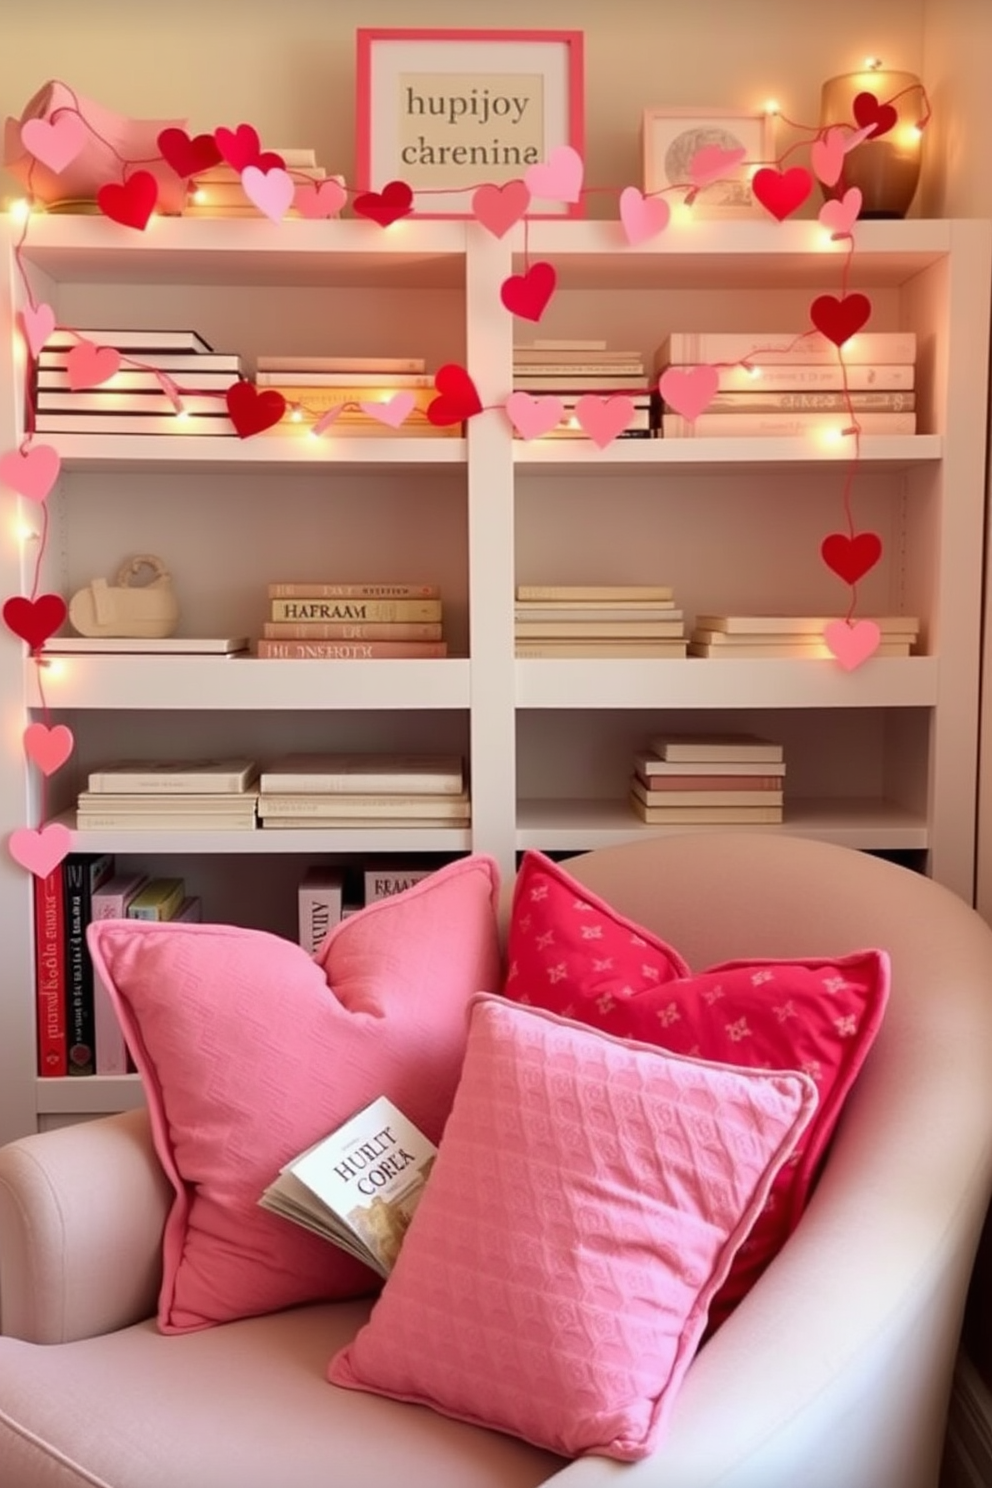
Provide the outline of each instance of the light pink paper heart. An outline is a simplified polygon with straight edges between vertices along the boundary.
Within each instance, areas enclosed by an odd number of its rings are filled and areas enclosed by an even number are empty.
[[[479,187],[472,196],[472,211],[476,219],[493,235],[500,238],[525,215],[531,200],[531,193],[523,179],[514,179],[501,185],[487,184]]]
[[[91,341],[82,340],[69,351],[66,363],[68,381],[71,389],[79,390],[105,383],[117,373],[121,363],[121,353],[113,347],[99,345]]]
[[[548,433],[560,423],[565,415],[565,408],[561,399],[555,396],[535,397],[523,391],[515,391],[507,398],[505,406],[508,417],[516,430],[526,440],[537,438]]]
[[[34,306],[26,305],[20,314],[25,336],[31,355],[37,357],[55,328],[55,312],[49,304],[41,302]]]
[[[277,167],[264,171],[255,165],[247,165],[241,173],[241,184],[246,195],[255,206],[273,221],[280,222],[292,204],[296,188],[287,170]]]
[[[718,390],[719,374],[716,367],[704,364],[685,368],[669,367],[659,377],[658,392],[666,404],[677,413],[689,420],[694,420],[710,403]]]
[[[532,197],[567,202],[577,202],[580,198],[584,172],[583,159],[572,146],[562,145],[552,150],[547,161],[530,166],[525,173],[524,181]]]
[[[21,128],[21,140],[26,150],[56,175],[60,174],[82,151],[88,136],[87,128],[79,114],[72,111],[58,111],[51,120],[33,119],[26,121]]]
[[[633,246],[655,236],[665,229],[670,219],[670,206],[664,198],[656,196],[646,196],[635,186],[627,186],[621,193],[619,201],[620,219],[628,242]]]
[[[718,145],[709,145],[698,150],[691,159],[689,167],[689,175],[691,183],[698,188],[702,188],[731,173],[746,157],[746,151],[743,147],[727,150]]]
[[[410,392],[398,392],[387,400],[377,400],[362,401],[359,406],[366,415],[393,428],[399,428],[413,409],[415,402],[414,394]]]
[[[39,722],[28,725],[23,734],[23,743],[26,756],[47,776],[52,774],[62,766],[73,752],[74,738],[71,730],[65,725],[49,726]]]
[[[847,190],[842,198],[830,200],[824,203],[818,214],[818,221],[830,230],[833,237],[837,238],[850,236],[862,206],[862,191],[856,187],[852,187]]]
[[[845,153],[848,153],[861,143],[872,135],[876,127],[874,121],[864,127],[856,130],[844,131],[844,143]]]
[[[46,444],[36,444],[24,450],[17,449],[6,452],[0,459],[0,482],[25,497],[39,503],[44,502],[58,478],[61,462],[58,452],[54,447]]]
[[[575,416],[581,428],[600,449],[605,448],[626,428],[633,418],[635,409],[633,400],[625,395],[604,397],[594,394],[586,394],[577,401],[575,408]]]
[[[852,624],[844,620],[834,620],[826,626],[823,633],[826,644],[831,653],[845,670],[853,670],[870,657],[877,649],[880,643],[880,630],[877,624],[870,620],[859,620]]]
[[[13,859],[20,865],[39,877],[46,877],[70,852],[72,840],[70,830],[60,823],[50,823],[38,829],[28,828],[17,828],[8,836],[8,849]]]
[[[820,181],[829,186],[836,184],[842,172],[846,152],[845,143],[845,130],[837,125],[828,129],[822,139],[815,140],[810,149],[810,163],[814,173]]]
[[[296,184],[293,205],[303,217],[310,219],[326,219],[339,214],[347,199],[346,189],[338,182],[331,179],[320,182],[305,182]]]
[[[319,436],[337,420],[344,406],[343,402],[332,406],[322,413],[313,426],[312,433]]]

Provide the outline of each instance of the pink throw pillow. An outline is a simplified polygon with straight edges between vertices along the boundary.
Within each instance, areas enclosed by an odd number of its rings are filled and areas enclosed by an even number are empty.
[[[509,1433],[566,1456],[594,1453],[623,1460],[639,1459],[655,1448],[706,1323],[708,1305],[817,1103],[814,1084],[800,1073],[749,1070],[683,1058],[490,996],[474,1000],[463,1072],[435,1164],[395,1265],[365,1325],[328,1366],[332,1383],[429,1406],[446,1415]]]
[[[629,1037],[705,1059],[764,1068],[803,1070],[815,1080],[819,1095],[818,1109],[787,1168],[783,1169],[710,1314],[716,1328],[741,1300],[796,1227],[807,1204],[845,1100],[880,1026],[890,984],[890,958],[881,950],[866,950],[836,958],[736,960],[693,974],[676,950],[645,928],[626,918],[539,852],[526,853],[516,880],[507,945],[508,966],[503,991],[514,1000],[545,1008],[619,1036]]]
[[[386,1094],[437,1143],[457,1085],[466,1039],[466,1008],[475,992],[498,987],[500,971],[497,917],[498,869],[493,859],[475,854],[442,868],[402,894],[376,903],[332,929],[313,958],[291,941],[264,932],[223,925],[110,920],[90,925],[87,938],[97,973],[108,989],[145,1087],[157,1155],[175,1190],[164,1238],[164,1271],[157,1318],[162,1332],[179,1333],[316,1299],[332,1299],[367,1293],[380,1283],[372,1272],[324,1240],[258,1207],[257,1199],[282,1165],[378,1095]]]

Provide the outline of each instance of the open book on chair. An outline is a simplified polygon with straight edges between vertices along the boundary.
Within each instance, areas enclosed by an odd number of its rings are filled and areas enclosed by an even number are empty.
[[[319,1234],[385,1277],[391,1270],[436,1156],[436,1147],[386,1096],[381,1096],[286,1165],[260,1195],[259,1205]]]

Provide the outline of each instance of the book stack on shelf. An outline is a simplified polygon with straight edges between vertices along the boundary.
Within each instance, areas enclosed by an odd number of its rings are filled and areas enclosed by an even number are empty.
[[[635,755],[629,800],[633,810],[644,822],[652,825],[769,824],[782,822],[785,767],[783,745],[752,733],[716,732],[698,734],[678,733],[656,735],[648,740],[647,749]]]
[[[656,419],[663,437],[784,437],[819,432],[833,438],[855,425],[866,435],[911,435],[916,433],[915,385],[917,344],[915,332],[860,332],[844,342],[841,349],[821,332],[797,333],[678,332],[670,334],[655,352],[654,369],[657,378],[673,367],[716,366],[718,377],[717,392],[702,413],[691,419],[680,414],[654,394]]]
[[[792,657],[831,660],[835,659],[824,638],[825,628],[843,617],[722,614],[697,614],[688,645],[688,656],[727,659],[764,659]],[[872,617],[865,617],[880,628],[880,642],[872,655],[883,657],[909,657],[919,636],[919,620],[913,617]]]
[[[522,658],[632,658],[685,657],[687,648],[683,611],[675,605],[671,586],[651,584],[589,585],[521,585],[516,586],[515,621],[515,656]]]
[[[216,351],[196,330],[135,329],[81,329],[72,334],[56,330],[38,354],[34,391],[36,433],[151,434],[174,433],[225,436],[237,435],[225,404],[225,390],[243,374],[243,362],[237,353]],[[101,350],[87,354],[97,372],[104,348],[120,356],[112,359],[117,369],[98,384],[79,385],[78,358],[70,363],[72,352],[88,342]]]
[[[369,828],[466,827],[471,821],[471,807],[462,758],[458,755],[349,753],[332,754],[289,754],[264,765],[259,780],[258,815],[262,828]]]
[[[445,659],[449,650],[443,635],[443,606],[438,585],[411,583],[274,582],[268,585],[269,611],[254,653],[260,659],[366,660],[375,659]]]
[[[199,172],[189,180],[187,197],[182,210],[185,216],[258,218],[265,215],[246,194],[241,179],[241,171],[221,161],[207,169]],[[328,178],[325,169],[317,164],[315,150],[310,147],[280,148],[265,154],[277,155],[296,183],[307,182],[318,183],[331,178],[343,187],[345,178],[339,176]],[[286,216],[300,216],[299,211],[290,205]]]
[[[573,415],[578,400],[588,394],[630,394],[634,400],[634,416],[619,437],[624,438],[649,438],[652,434],[651,384],[641,353],[636,350],[611,349],[604,339],[575,340],[547,339],[513,346],[513,391],[523,391],[538,396],[557,395],[569,416],[544,437],[584,437],[584,432]]]
[[[414,356],[378,356],[318,355],[308,356],[290,354],[257,356],[255,382],[260,391],[275,390],[287,400],[287,414],[270,432],[287,432],[288,425],[307,433],[326,416],[337,410],[328,433],[338,436],[415,437],[458,437],[464,432],[461,422],[437,427],[428,421],[425,410],[437,396],[433,375],[427,372],[425,358]]]
[[[76,829],[193,830],[252,830],[256,823],[258,765],[251,759],[232,758],[226,759],[123,761],[109,764],[88,774],[87,788],[77,795]]]

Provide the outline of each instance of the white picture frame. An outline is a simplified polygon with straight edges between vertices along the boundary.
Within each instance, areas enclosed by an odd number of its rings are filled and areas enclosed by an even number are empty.
[[[647,195],[663,193],[672,204],[690,197],[693,214],[709,218],[740,218],[761,215],[749,183],[757,168],[774,163],[773,118],[766,111],[750,113],[732,109],[650,107],[644,110],[642,124],[643,191]],[[693,193],[688,166],[698,150],[714,144],[726,149],[745,148],[745,159],[724,178]]]

